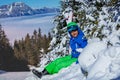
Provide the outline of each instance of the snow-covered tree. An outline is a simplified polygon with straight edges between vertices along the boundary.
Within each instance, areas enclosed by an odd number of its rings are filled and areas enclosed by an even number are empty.
[[[97,1],[95,0],[61,0],[61,9],[60,13],[56,16],[55,21],[54,23],[56,24],[55,28],[53,28],[52,32],[52,36],[53,36],[52,40],[50,44],[49,51],[51,52],[48,52],[49,57],[48,57],[50,62],[51,61],[55,59],[57,57],[66,55],[70,53],[68,50],[68,46],[67,45],[69,41],[69,35],[68,35],[66,27],[67,23],[71,22],[72,21],[77,22],[79,26],[83,31],[84,32],[87,39],[98,38],[101,40],[107,40],[108,45],[120,44],[119,27],[120,29],[119,18],[119,6],[118,6],[120,3],[118,0],[108,0],[110,1],[104,0]],[[114,40],[110,39],[114,36],[115,37],[113,33],[115,32],[118,31],[117,35],[116,33],[116,38],[113,38],[117,40],[117,42],[113,42]]]
[[[61,10],[58,16],[56,16],[55,21],[56,26],[53,28],[52,33],[52,40],[50,44],[49,50],[50,50],[44,59],[47,63],[47,61],[52,61],[58,57],[70,54],[70,52],[67,52],[68,48],[69,47],[66,48],[67,45],[69,41],[69,36],[67,32],[66,26],[69,22],[73,21],[76,22],[84,33],[88,40],[88,44],[81,53],[78,59],[79,63],[79,67],[75,64],[66,69],[61,70],[58,74],[53,75],[50,79],[65,80],[72,80],[70,79],[79,80],[109,80],[114,79],[119,80],[120,78],[119,76],[120,72],[120,49],[120,6],[119,8],[120,3],[119,0],[61,0]],[[88,72],[88,74],[83,74],[83,72],[81,71],[81,67],[84,71],[88,71],[86,73]],[[41,62],[41,67],[46,62]]]
[[[87,37],[90,38],[98,37],[99,38],[102,40],[104,38],[108,38],[108,35],[110,35],[116,27],[119,28],[119,20],[118,14],[119,16],[118,12],[119,14],[119,8],[118,4],[120,4],[117,0],[112,1],[114,0],[107,1],[105,0],[98,1],[92,0],[92,2],[91,0],[87,6],[87,9],[85,11],[86,14],[85,15],[86,18],[84,22],[83,29],[85,32]],[[117,32],[120,29],[116,29]],[[106,30],[108,31],[103,31]],[[116,19],[117,17],[118,19]]]
[[[67,1],[68,6],[66,7],[66,9],[65,9],[66,11],[64,11],[65,12],[64,15],[66,17],[67,14],[67,17],[69,17],[70,18],[70,16],[72,16],[72,21],[74,21],[78,23],[80,27],[83,30],[87,38],[89,39],[91,39],[91,38],[96,38],[97,37],[102,40],[103,38],[108,38],[108,35],[111,35],[111,33],[113,33],[114,31],[119,31],[119,26],[120,26],[120,24],[119,23],[120,21],[119,21],[119,16],[120,14],[119,14],[120,11],[119,10],[120,7],[119,7],[120,2],[118,0],[109,0],[108,2],[107,0],[100,0],[99,2],[98,0],[84,0],[83,2],[82,0],[69,0],[69,1]],[[113,44],[114,43],[108,40],[108,44]],[[72,11],[72,15],[70,15]],[[68,13],[70,16],[68,16]],[[105,30],[107,30],[105,31]],[[67,20],[66,20],[67,21]],[[119,37],[118,37],[119,38]]]

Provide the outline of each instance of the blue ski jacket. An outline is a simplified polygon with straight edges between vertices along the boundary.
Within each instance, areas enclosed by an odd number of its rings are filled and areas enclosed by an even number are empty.
[[[84,34],[80,29],[78,26],[78,36],[76,37],[72,37],[73,36],[69,33],[71,37],[70,39],[70,46],[72,50],[71,54],[73,58],[78,58],[78,57],[80,54],[81,53],[75,50],[79,48],[84,48],[87,44],[87,40],[84,35]]]

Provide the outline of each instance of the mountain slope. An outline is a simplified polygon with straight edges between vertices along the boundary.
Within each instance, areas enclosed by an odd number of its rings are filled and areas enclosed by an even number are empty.
[[[45,13],[57,12],[60,10],[56,8],[46,8],[46,7],[39,9],[33,9],[24,3],[20,2],[14,2],[14,3],[7,5],[0,6],[0,18],[10,17],[23,16],[31,15]]]

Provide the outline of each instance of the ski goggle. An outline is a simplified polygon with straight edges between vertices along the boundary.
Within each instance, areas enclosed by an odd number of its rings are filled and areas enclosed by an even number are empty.
[[[78,26],[69,26],[71,27],[67,27],[68,32],[72,32],[73,31],[78,30]]]

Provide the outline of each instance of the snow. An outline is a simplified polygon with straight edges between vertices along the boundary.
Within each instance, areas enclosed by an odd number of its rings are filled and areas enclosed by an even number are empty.
[[[108,80],[113,79],[119,76],[120,76],[120,63],[119,65],[120,61],[120,47],[111,47],[101,53],[101,56],[100,54],[97,60],[92,66],[89,72],[89,74],[87,78],[89,79],[87,80]]]
[[[94,17],[90,16],[91,15],[87,15],[85,16],[91,20],[91,21],[95,21]]]
[[[8,15],[12,12],[13,6],[11,5],[9,10],[9,14]]]
[[[67,24],[72,21],[73,17],[73,13],[71,8],[69,6],[68,9],[67,7],[63,13],[64,16],[67,23]]]
[[[120,43],[118,36],[120,36],[120,30],[116,31],[114,30],[112,34],[108,36],[108,40],[110,40],[110,42],[114,45],[119,45]]]
[[[23,80],[32,74],[29,73],[31,72],[6,72],[1,74],[0,75],[0,80]]]
[[[108,80],[116,78],[119,76],[120,76],[120,46],[117,46],[107,47],[106,43],[103,41],[98,40],[100,39],[91,39],[88,44],[83,50],[78,60],[79,60],[79,64],[74,63],[70,66],[59,71],[59,73],[52,75],[47,75],[43,77],[41,78],[43,79],[40,79],[36,78],[34,74],[34,77],[32,76],[29,77],[24,80]],[[81,70],[81,68],[82,68],[88,72],[88,74],[87,79],[84,75]],[[42,67],[41,70],[40,68],[37,70],[41,71]]]
[[[51,42],[50,41],[50,45],[57,43],[56,42],[56,38],[53,38]]]
[[[78,64],[76,66],[76,63],[73,63],[70,67],[66,68],[64,68],[61,70],[60,70],[58,74],[50,75],[43,76],[42,79],[37,78],[34,74],[34,76],[31,76],[25,79],[26,80],[83,80],[87,79],[83,76],[84,75],[80,73],[82,73],[80,68]],[[73,68],[74,68],[74,69],[73,70]],[[73,73],[74,73],[74,74],[73,75]]]
[[[108,80],[116,78],[119,76],[120,76],[120,63],[119,65],[120,61],[120,46],[114,46],[107,48],[106,44],[105,43],[101,41],[96,41],[98,42],[93,42],[88,44],[86,48],[84,48],[84,49],[80,56],[79,57],[80,66],[85,70],[88,72],[87,80]]]
[[[101,51],[105,50],[107,46],[106,45],[106,44],[101,41],[97,41],[95,42],[89,43],[83,50],[81,54],[78,59],[80,63],[80,66],[83,68],[85,68],[83,69],[88,71],[90,66],[95,62],[98,57],[98,55]]]

